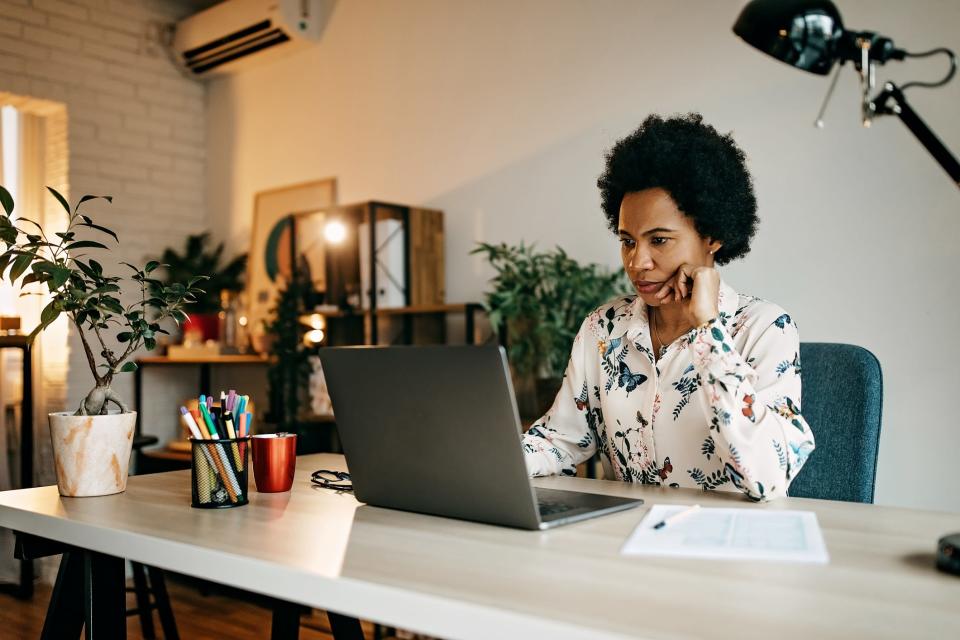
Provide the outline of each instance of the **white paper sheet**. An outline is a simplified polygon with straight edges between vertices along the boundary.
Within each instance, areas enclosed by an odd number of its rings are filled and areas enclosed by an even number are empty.
[[[653,529],[654,525],[675,513],[685,510],[688,505],[654,505],[621,548],[621,554],[634,555],[685,557],[716,559],[765,560],[792,562],[827,563],[829,557],[815,513],[807,511],[718,508],[704,508],[677,522],[658,530]]]

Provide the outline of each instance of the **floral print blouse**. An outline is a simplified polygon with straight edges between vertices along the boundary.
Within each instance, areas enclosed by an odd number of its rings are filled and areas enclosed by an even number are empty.
[[[599,449],[606,476],[629,482],[743,492],[754,501],[787,495],[787,488],[814,448],[814,437],[800,410],[801,388],[798,329],[779,305],[738,293],[721,281],[718,317],[676,339],[657,362],[654,358],[645,302],[637,296],[620,297],[598,308],[585,319],[575,339],[562,386],[550,410],[528,430],[521,441],[530,475],[575,474],[575,465],[589,459]]]

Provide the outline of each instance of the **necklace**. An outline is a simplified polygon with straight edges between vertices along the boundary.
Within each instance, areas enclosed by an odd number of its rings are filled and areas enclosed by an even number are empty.
[[[665,344],[660,336],[658,328],[656,321],[656,316],[653,317],[654,322],[651,323],[653,327],[654,333],[657,340],[661,345],[658,351],[658,358],[662,358],[667,351],[669,345]],[[651,310],[655,313],[655,309]]]

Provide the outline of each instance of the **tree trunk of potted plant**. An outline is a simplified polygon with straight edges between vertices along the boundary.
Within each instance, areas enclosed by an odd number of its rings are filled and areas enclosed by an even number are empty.
[[[0,273],[8,272],[10,283],[46,285],[52,300],[41,310],[40,323],[30,334],[31,341],[62,314],[67,315],[77,331],[95,384],[75,413],[51,413],[49,419],[58,486],[61,495],[74,497],[109,495],[125,490],[137,414],[130,411],[111,385],[115,374],[135,371],[137,365],[129,360],[141,346],[151,351],[156,345],[156,333],[167,333],[159,324],[168,317],[180,323],[187,317],[182,307],[193,302],[200,291],[194,284],[206,276],[195,276],[186,284],[165,285],[150,275],[161,263],[150,260],[143,269],[123,263],[134,271],[130,279],[137,283],[139,298],[127,306],[121,303],[120,277],[106,276],[101,265],[84,252],[90,249],[108,249],[98,241],[77,238],[77,233],[85,228],[117,238],[114,232],[93,222],[89,217],[78,212],[80,205],[99,196],[83,196],[72,210],[62,195],[52,188],[47,188],[67,212],[69,223],[66,231],[56,233],[56,242],[50,240],[40,225],[23,217],[13,218],[14,202],[8,191],[0,185],[0,199],[5,215],[0,215],[0,239],[6,246],[0,257]],[[29,233],[21,227],[25,222],[31,225]],[[110,404],[116,408],[115,413],[107,411]]]

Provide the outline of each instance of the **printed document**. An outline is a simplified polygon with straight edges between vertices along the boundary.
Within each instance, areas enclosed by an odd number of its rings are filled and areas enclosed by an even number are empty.
[[[687,505],[654,505],[620,550],[622,554],[631,555],[684,557],[716,559],[765,560],[792,562],[827,563],[829,557],[815,513],[808,511],[723,508],[703,508],[683,519],[659,529],[653,529],[654,525],[677,513],[687,509]]]

